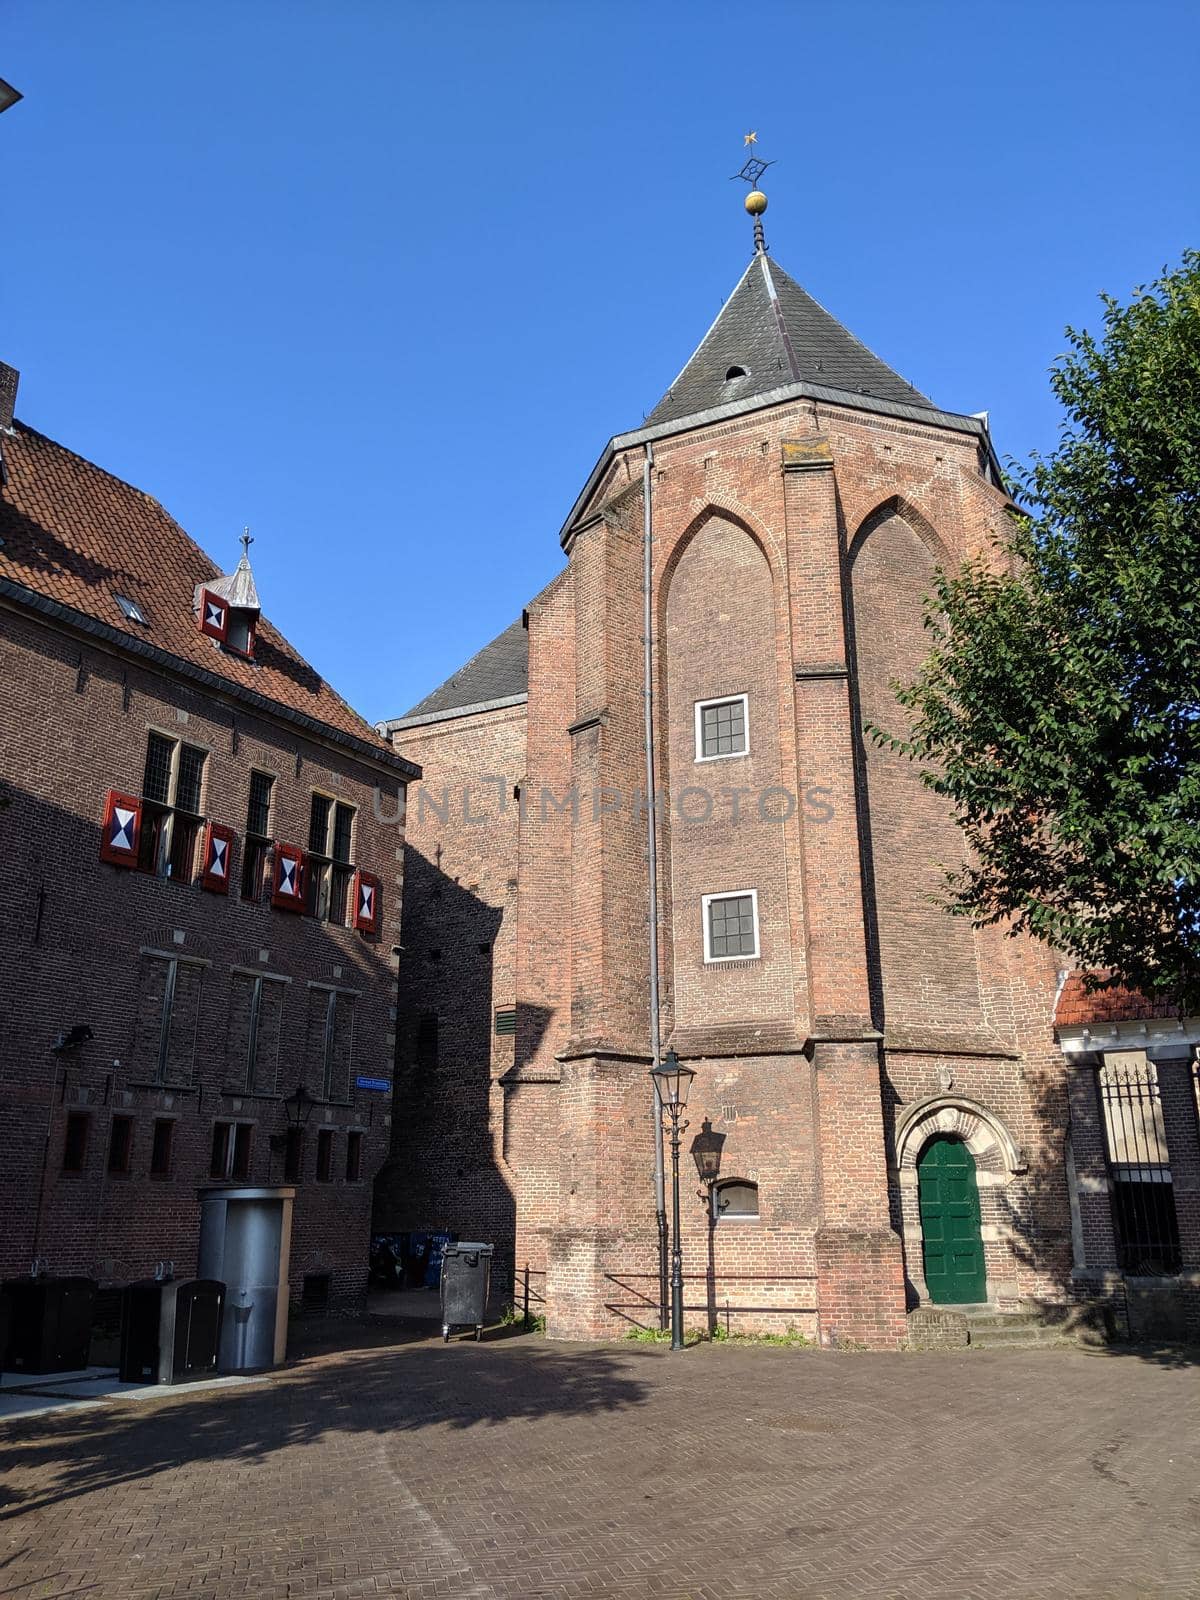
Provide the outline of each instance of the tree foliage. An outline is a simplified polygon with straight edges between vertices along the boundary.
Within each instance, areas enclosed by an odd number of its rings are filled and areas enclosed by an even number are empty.
[[[915,683],[896,689],[912,720],[906,739],[869,726],[870,736],[921,763],[924,783],[951,800],[970,846],[968,866],[947,876],[946,906],[979,926],[999,923],[1032,934],[1077,962],[1200,1014],[1200,342],[1200,252],[1187,252],[1180,265],[1122,305],[1106,295],[1101,337],[1068,328],[1069,349],[1052,368],[1051,385],[1065,412],[1058,448],[1013,473],[1023,507],[1006,542],[953,574],[940,571],[924,617],[933,649]]]

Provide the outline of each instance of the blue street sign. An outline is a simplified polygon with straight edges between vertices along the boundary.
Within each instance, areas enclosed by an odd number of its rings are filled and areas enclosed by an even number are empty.
[[[356,1080],[356,1084],[359,1089],[381,1092],[390,1092],[392,1085],[390,1079],[377,1077],[359,1076]]]

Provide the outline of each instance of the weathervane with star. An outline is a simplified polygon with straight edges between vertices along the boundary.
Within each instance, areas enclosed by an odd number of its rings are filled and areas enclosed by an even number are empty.
[[[758,187],[759,181],[772,162],[763,161],[756,154],[749,154],[742,169],[733,177],[743,179],[750,187],[744,202],[746,211],[754,220],[754,240],[756,253],[766,254],[766,245],[762,222],[762,217],[768,205],[768,198]],[[757,131],[751,130],[743,136],[744,149],[751,150],[757,143]]]
[[[773,162],[765,162],[753,154],[748,157],[740,171],[732,177],[745,181],[754,189],[762,175]],[[758,137],[754,129],[743,135],[744,148],[750,148],[756,145]]]

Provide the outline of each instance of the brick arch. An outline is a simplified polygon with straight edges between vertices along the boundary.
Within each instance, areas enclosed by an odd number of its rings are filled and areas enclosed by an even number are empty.
[[[961,1138],[974,1157],[981,1212],[981,1235],[984,1247],[989,1300],[993,1300],[1016,1274],[1010,1246],[1004,1243],[1003,1218],[1010,1205],[1000,1193],[1028,1168],[1023,1154],[1001,1119],[982,1104],[953,1093],[943,1093],[904,1108],[898,1115],[895,1130],[896,1167],[892,1179],[897,1182],[906,1275],[917,1305],[931,1300],[924,1275],[923,1252],[924,1241],[919,1209],[918,1158],[930,1139],[942,1134]]]
[[[660,813],[662,856],[666,870],[669,931],[664,939],[672,974],[675,1027],[684,1030],[739,1025],[746,1016],[790,1017],[795,1003],[794,953],[790,923],[796,892],[788,861],[793,835],[786,820],[766,830],[750,816],[734,822],[719,791],[730,783],[760,795],[784,785],[785,760],[793,762],[790,656],[779,646],[786,634],[785,589],[772,562],[770,545],[744,516],[711,502],[689,521],[666,562],[659,593],[658,705],[664,737],[660,743],[659,781],[669,794],[704,793],[709,797],[709,815],[729,825],[705,830],[684,826],[674,803]],[[756,889],[761,938],[759,955],[730,983],[702,962],[703,895],[718,889]],[[745,693],[750,705],[750,741],[733,768],[696,764],[695,706],[703,700]]]
[[[660,625],[665,618],[665,610],[671,583],[684,556],[701,530],[710,522],[716,520],[724,521],[747,535],[766,560],[774,593],[778,595],[783,578],[781,561],[773,539],[749,512],[742,508],[713,499],[709,501],[693,516],[677,539],[658,578],[658,605]]]
[[[977,1102],[952,1094],[943,1094],[907,1107],[898,1119],[895,1138],[897,1167],[903,1183],[906,1178],[915,1184],[918,1158],[927,1141],[941,1133],[961,1138],[975,1159],[977,1172],[991,1174],[995,1182],[1006,1183],[1026,1168],[1020,1149],[999,1117]]]
[[[926,1029],[936,1016],[967,1031],[984,1030],[976,935],[962,920],[948,917],[939,903],[945,891],[946,871],[959,872],[965,860],[965,841],[949,802],[926,785],[924,769],[897,751],[863,737],[859,749],[869,854],[868,900],[877,1005],[886,1026]],[[922,621],[944,545],[919,509],[897,494],[878,504],[855,533],[848,568],[853,670],[860,724],[876,725],[903,737],[911,727],[912,714],[897,703],[894,685],[918,679],[931,645]]]
[[[140,939],[140,946],[185,958],[213,961],[213,951],[210,941],[188,930],[182,943],[177,943],[174,936],[176,929],[172,924],[144,930]]]
[[[875,506],[861,521],[850,543],[848,557],[850,564],[854,562],[870,534],[882,523],[894,516],[904,521],[926,547],[936,566],[950,563],[951,553],[929,519],[916,505],[901,494],[893,494]]]

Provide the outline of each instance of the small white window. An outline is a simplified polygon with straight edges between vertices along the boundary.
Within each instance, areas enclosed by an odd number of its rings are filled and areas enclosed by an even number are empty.
[[[705,961],[709,963],[732,960],[757,958],[759,954],[757,891],[753,889],[728,893],[706,895],[702,897],[703,911]]]
[[[747,754],[749,750],[748,725],[748,701],[745,693],[717,700],[696,702],[695,710],[696,761],[705,761]]]

